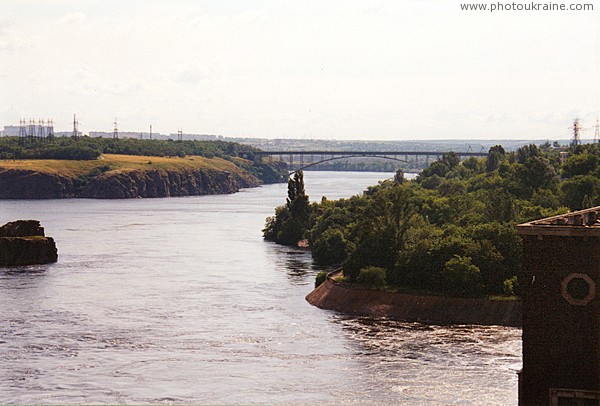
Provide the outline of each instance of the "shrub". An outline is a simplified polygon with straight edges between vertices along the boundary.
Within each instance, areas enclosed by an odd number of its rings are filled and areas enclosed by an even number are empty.
[[[360,270],[356,279],[357,283],[366,287],[375,288],[380,288],[386,285],[386,270],[383,268],[371,266],[364,268]]]
[[[315,288],[319,286],[324,282],[326,281],[328,273],[324,271],[320,271],[316,276],[315,284]]]
[[[514,276],[509,279],[506,279],[503,283],[504,291],[505,295],[510,296],[517,296],[519,292],[518,276]]]
[[[480,279],[480,271],[478,267],[472,264],[470,257],[464,257],[455,254],[451,259],[446,262],[443,271],[443,285],[447,293],[463,297],[467,296],[475,297],[483,295],[483,285]]]
[[[338,264],[342,262],[347,258],[348,244],[341,230],[332,228],[329,228],[316,239],[311,246],[312,250],[312,255],[317,263],[325,265]]]

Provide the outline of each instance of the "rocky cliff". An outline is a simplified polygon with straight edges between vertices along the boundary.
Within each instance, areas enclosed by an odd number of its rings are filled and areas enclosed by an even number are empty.
[[[44,230],[39,221],[35,220],[19,220],[17,221],[8,223],[0,228],[0,266],[17,266],[52,263],[50,262],[56,262],[58,257],[57,250],[54,240],[50,237],[45,237]]]
[[[12,169],[6,169],[0,168],[0,199],[47,199],[67,197],[73,197],[73,188],[74,179],[61,175],[44,173],[32,170]]]
[[[157,170],[146,171],[138,170],[105,173],[90,180],[81,190],[76,192],[75,197],[94,198],[122,198],[184,196],[233,193],[242,188],[258,186],[259,180],[249,175],[244,176],[224,171],[194,170],[187,169],[179,171]]]
[[[122,198],[184,196],[233,193],[242,188],[258,186],[261,182],[255,177],[242,171],[234,172],[212,169],[179,168],[171,169],[130,169],[108,170],[104,172],[86,173],[77,176],[23,169],[0,168],[0,199],[45,199],[77,197],[114,199]]]

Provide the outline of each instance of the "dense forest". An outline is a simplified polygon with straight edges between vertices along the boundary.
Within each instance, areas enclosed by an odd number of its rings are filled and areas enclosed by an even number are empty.
[[[518,279],[521,263],[521,241],[515,230],[515,224],[600,204],[600,146],[591,144],[574,146],[567,149],[556,148],[547,143],[540,146],[528,145],[508,154],[501,146],[491,147],[486,158],[471,158],[461,161],[455,153],[446,154],[411,181],[405,179],[401,170],[393,178],[371,187],[361,195],[334,201],[326,200],[310,204],[304,190],[302,172],[289,179],[287,203],[275,209],[275,216],[267,218],[263,238],[282,244],[295,245],[302,239],[308,240],[314,260],[321,265],[342,265],[346,279],[351,283],[405,291],[466,296],[503,295],[519,295]]]

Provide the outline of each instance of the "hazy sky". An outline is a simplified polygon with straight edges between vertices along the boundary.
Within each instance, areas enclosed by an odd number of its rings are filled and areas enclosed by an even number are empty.
[[[0,0],[0,125],[17,125],[20,118],[53,118],[56,130],[70,130],[73,114],[77,113],[83,131],[111,131],[116,116],[121,131],[147,131],[152,123],[154,132],[213,134],[228,136],[280,138],[322,138],[395,140],[466,138],[568,139],[573,118],[581,117],[585,138],[592,138],[600,103],[600,3],[594,0],[595,11],[461,11],[460,1],[294,0],[253,1],[249,0],[119,0]]]

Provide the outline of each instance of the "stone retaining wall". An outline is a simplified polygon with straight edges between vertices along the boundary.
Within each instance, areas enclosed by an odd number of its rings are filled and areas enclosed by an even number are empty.
[[[375,289],[356,288],[337,282],[329,278],[305,297],[308,302],[320,308],[356,315],[392,318],[405,321],[438,324],[471,324],[486,325],[521,326],[521,302],[512,300],[495,300],[476,298],[463,298],[417,295],[380,291]]]

